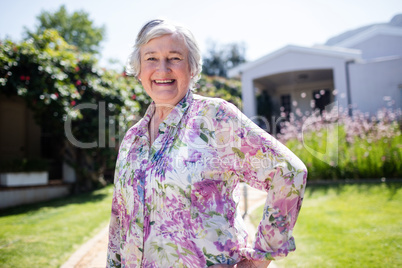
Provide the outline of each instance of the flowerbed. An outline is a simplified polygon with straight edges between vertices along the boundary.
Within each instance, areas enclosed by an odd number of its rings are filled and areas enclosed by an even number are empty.
[[[306,163],[309,173],[309,180],[332,180],[355,179],[388,178],[402,178],[402,140],[400,119],[402,114],[400,110],[383,109],[373,116],[355,111],[353,116],[349,116],[343,110],[334,110],[330,113],[316,114],[298,119],[291,115],[289,121],[283,124],[278,139],[287,146]]]

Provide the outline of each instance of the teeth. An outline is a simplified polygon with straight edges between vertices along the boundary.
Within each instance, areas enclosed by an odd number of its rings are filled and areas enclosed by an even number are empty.
[[[155,83],[170,83],[174,81],[175,80],[155,80]]]

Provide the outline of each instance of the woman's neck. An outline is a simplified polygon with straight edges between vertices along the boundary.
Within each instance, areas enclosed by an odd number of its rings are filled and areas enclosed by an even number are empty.
[[[172,110],[174,107],[170,105],[156,105],[155,111],[154,112],[149,123],[149,128],[150,140],[150,144],[151,146],[159,134],[159,126],[165,119]]]
[[[156,106],[155,111],[153,115],[155,121],[160,123],[164,121],[165,119],[173,109],[174,107],[170,105],[166,104],[160,105],[161,104],[157,105]]]

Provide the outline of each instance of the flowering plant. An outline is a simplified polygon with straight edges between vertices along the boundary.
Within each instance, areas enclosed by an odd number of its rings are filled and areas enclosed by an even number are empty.
[[[24,42],[16,43],[9,40],[0,41],[0,95],[13,96],[17,95],[25,100],[27,105],[34,113],[37,123],[41,126],[42,132],[47,133],[46,143],[51,145],[52,152],[44,158],[66,162],[76,170],[80,184],[90,188],[95,184],[106,182],[102,179],[108,175],[112,178],[119,143],[127,129],[142,116],[151,100],[137,80],[133,77],[128,76],[124,73],[97,67],[97,60],[94,55],[78,51],[76,47],[70,45],[54,30],[45,30],[44,33]],[[202,77],[199,83],[199,93],[203,95],[222,97],[241,107],[240,90],[240,82],[219,78]],[[76,140],[76,145],[70,142]]]
[[[400,178],[402,174],[402,147],[401,122],[402,114],[401,110],[394,110],[390,108],[381,110],[375,115],[354,111],[352,116],[340,108],[334,109],[330,112],[314,113],[310,116],[297,117],[291,113],[289,121],[282,123],[281,131],[278,135],[279,140],[286,145],[305,162],[309,171],[309,180],[360,179],[389,178]]]

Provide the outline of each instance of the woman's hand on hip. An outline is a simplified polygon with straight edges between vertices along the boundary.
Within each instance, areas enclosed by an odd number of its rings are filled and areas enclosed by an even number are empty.
[[[233,265],[221,264],[210,266],[212,268],[267,268],[270,263],[270,261],[257,261],[243,260],[238,263]]]

